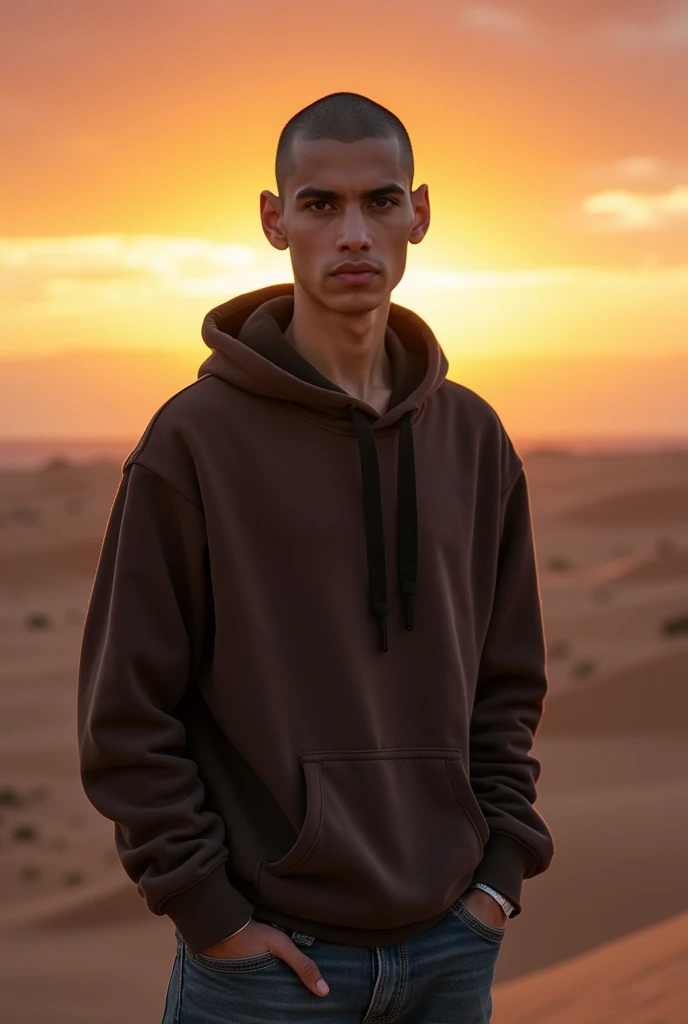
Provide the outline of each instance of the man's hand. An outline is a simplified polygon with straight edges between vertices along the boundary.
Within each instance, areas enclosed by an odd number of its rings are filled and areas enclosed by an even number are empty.
[[[316,963],[303,953],[301,949],[281,930],[259,922],[252,920],[249,924],[236,934],[202,951],[204,956],[232,959],[252,956],[269,951],[273,953],[292,967],[307,988],[317,995],[326,995],[330,990],[323,978]]]
[[[505,923],[508,919],[498,902],[488,893],[480,889],[469,889],[460,897],[466,908],[484,923],[494,927],[501,928],[505,927]]]

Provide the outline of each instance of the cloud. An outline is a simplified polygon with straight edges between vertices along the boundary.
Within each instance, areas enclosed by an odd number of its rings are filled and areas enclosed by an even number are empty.
[[[78,236],[14,238],[0,239],[0,266],[5,268],[33,266],[49,272],[56,271],[69,274],[87,274],[95,270],[99,273],[119,273],[122,269],[142,271],[152,273],[184,271],[194,273],[203,272],[207,267],[249,265],[255,262],[255,253],[247,246],[222,244],[196,238],[183,238],[152,235],[127,236],[119,234]]]
[[[595,219],[597,225],[604,230],[615,231],[637,231],[668,227],[688,218],[688,186],[680,186],[661,193],[641,193],[628,190],[610,190],[587,197],[582,204],[584,213],[589,217]]]
[[[662,173],[666,167],[665,162],[654,157],[637,155],[620,160],[612,169],[622,176],[632,178],[650,178],[655,177]]]
[[[101,304],[135,302],[155,296],[209,294],[234,286],[237,274],[251,275],[257,266],[257,255],[250,247],[195,238],[180,238],[151,235],[128,236],[112,234],[56,237],[0,238],[0,293],[7,299],[28,304],[35,315],[87,314]]]
[[[575,3],[554,3],[550,0],[511,0],[511,2],[470,2],[462,4],[458,11],[459,20],[469,28],[522,41],[538,41],[542,44],[578,48],[595,42],[629,52],[685,47],[688,43],[688,3],[684,0],[580,0]]]
[[[535,289],[571,281],[577,274],[576,268],[562,267],[516,270],[487,270],[463,271],[436,269],[413,269],[408,271],[400,288],[406,287],[440,291],[467,291]]]
[[[466,25],[472,28],[490,33],[513,36],[521,36],[527,33],[529,26],[528,21],[524,15],[520,12],[494,4],[478,3],[463,4],[459,11],[459,18]]]
[[[654,20],[641,23],[621,20],[611,22],[602,28],[602,33],[611,42],[620,48],[632,51],[642,51],[664,49],[682,48],[688,46],[688,4],[677,4],[673,10],[658,13]]]
[[[645,221],[660,217],[664,206],[664,214],[670,217],[668,223],[671,227],[671,209],[678,204],[680,214],[684,184],[688,178],[688,162],[684,160],[669,160],[647,153],[632,153],[610,161],[590,161],[580,167],[581,179],[584,183],[582,190],[587,197],[584,202],[587,212],[607,212],[607,208],[637,209],[639,218]]]

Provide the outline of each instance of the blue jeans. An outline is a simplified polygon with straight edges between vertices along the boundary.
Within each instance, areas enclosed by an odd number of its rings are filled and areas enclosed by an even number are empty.
[[[470,912],[459,897],[439,922],[415,937],[382,947],[366,947],[336,943],[282,928],[316,962],[331,991],[325,996],[314,995],[303,983],[292,967],[269,951],[249,957],[222,959],[191,953],[177,932],[177,951],[168,988],[162,1024],[301,1024],[489,1024],[492,1011],[491,988],[498,954],[506,929],[487,925]]]

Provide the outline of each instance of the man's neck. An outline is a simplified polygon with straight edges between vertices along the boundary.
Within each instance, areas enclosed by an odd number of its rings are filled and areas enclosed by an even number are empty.
[[[334,312],[316,304],[295,284],[293,318],[284,332],[287,340],[302,356],[322,374],[349,394],[363,400],[381,414],[387,411],[392,389],[391,365],[385,348],[385,334],[389,309],[389,300],[376,309],[358,316]]]

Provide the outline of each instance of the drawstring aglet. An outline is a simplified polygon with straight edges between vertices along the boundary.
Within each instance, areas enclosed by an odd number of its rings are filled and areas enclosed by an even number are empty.
[[[380,626],[381,648],[383,652],[388,652],[387,625],[387,618],[382,618],[378,621],[380,622]]]
[[[401,589],[404,601],[405,623],[406,629],[409,631],[413,629],[413,599],[416,591],[416,587],[415,583],[407,583],[403,584]]]
[[[388,606],[386,602],[376,602],[373,606],[373,610],[379,621],[381,648],[383,652],[388,652],[387,622],[387,618],[389,611]]]
[[[406,629],[410,632],[413,628],[413,594],[405,594],[404,598],[405,614],[405,621]]]

